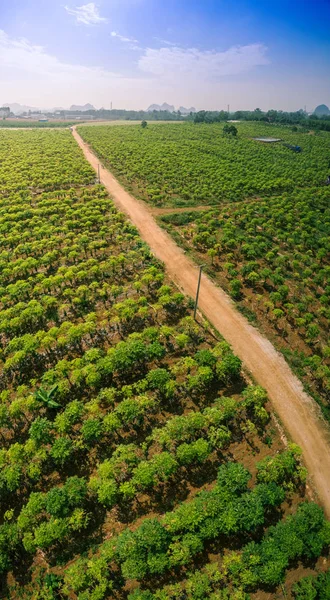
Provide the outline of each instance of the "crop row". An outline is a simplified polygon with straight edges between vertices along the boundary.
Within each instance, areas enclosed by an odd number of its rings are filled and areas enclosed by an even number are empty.
[[[7,506],[9,501],[8,494],[18,490],[23,484],[29,487],[49,470],[50,463],[62,469],[95,445],[106,446],[108,455],[113,445],[148,430],[151,424],[156,422],[158,412],[169,403],[179,408],[186,397],[197,393],[200,401],[212,383],[215,395],[220,387],[238,378],[240,373],[240,363],[225,344],[221,345],[212,352],[204,350],[196,356],[199,361],[191,359],[185,370],[184,359],[179,359],[168,372],[165,368],[149,370],[145,379],[141,379],[132,386],[127,385],[122,388],[122,378],[116,379],[118,370],[125,370],[127,376],[130,367],[129,362],[133,359],[132,367],[136,369],[137,353],[143,354],[144,359],[156,358],[155,351],[166,348],[155,341],[149,346],[137,341],[135,333],[133,342],[120,342],[121,352],[114,348],[105,356],[97,349],[87,352],[83,360],[61,361],[61,374],[66,376],[66,385],[62,378],[49,392],[41,388],[32,396],[28,389],[21,389],[21,398],[17,397],[14,401],[3,391],[0,415],[0,424],[9,441],[0,453],[0,486]],[[151,437],[161,445],[167,440],[174,439],[175,431],[181,429],[183,442],[187,437],[194,421],[200,432],[213,421],[216,426],[230,414],[234,415],[238,409],[235,400],[228,399],[228,403],[209,410],[208,416],[193,412],[185,417],[177,417],[170,420],[163,431],[155,430]],[[268,422],[268,414],[263,408],[266,398],[263,390],[248,388],[244,403],[253,419],[260,423]],[[86,382],[95,392],[95,386],[100,384],[100,373],[106,367],[107,379],[113,374],[112,387],[101,389],[97,397],[85,403],[78,400],[69,401],[73,394],[77,396],[81,384],[86,395]],[[214,444],[220,445],[222,432],[223,441],[229,441],[231,433],[221,430],[213,432]],[[208,355],[216,361],[212,369],[202,365]],[[176,379],[175,375],[178,370],[180,374],[180,384]]]
[[[57,540],[61,539],[63,529],[63,536],[67,537],[67,525],[72,525],[72,533],[87,526],[90,518],[85,510],[92,499],[87,496],[96,492],[99,503],[110,508],[118,502],[124,503],[135,498],[139,492],[152,490],[173,477],[181,462],[186,468],[194,461],[201,464],[206,461],[211,451],[212,442],[207,443],[207,438],[191,439],[177,447],[176,453],[163,452],[155,455],[147,460],[143,460],[143,448],[132,444],[118,445],[111,459],[104,462],[98,467],[98,479],[92,478],[87,486],[83,478],[74,477],[68,478],[62,487],[54,487],[48,493],[32,492],[27,503],[22,509],[17,520],[18,529],[23,536],[23,545],[27,551],[34,551],[40,546],[44,551]],[[267,457],[257,465],[259,483],[276,483],[282,485],[294,479],[296,484],[304,478],[304,473],[298,465],[299,452],[293,448],[271,459]],[[228,429],[229,436],[213,441],[213,449],[221,450],[228,444],[230,433]],[[42,542],[38,535],[52,529],[56,532],[56,539],[50,535]],[[65,518],[60,531],[55,527],[52,519],[58,517]],[[72,516],[80,514],[81,525],[80,528]],[[216,409],[220,414],[224,417],[223,411]],[[214,418],[209,423],[212,429]],[[227,433],[223,426],[222,433]],[[69,524],[67,519],[70,514]]]
[[[222,136],[222,125],[195,125],[188,123],[181,125],[161,125],[144,129],[140,127],[80,127],[79,131],[84,139],[110,167],[116,175],[143,199],[159,206],[183,206],[220,203],[225,200],[236,200],[257,195],[270,195],[287,190],[293,190],[298,186],[314,185],[325,181],[328,173],[328,159],[330,144],[330,136],[326,133],[315,136],[292,132],[286,127],[267,128],[267,137],[274,135],[292,144],[301,146],[303,151],[297,155],[281,144],[262,144],[251,139],[264,133],[265,125],[238,123],[238,137],[233,139]]]
[[[67,132],[0,132],[0,151],[2,190],[0,201],[0,434],[1,438],[0,465],[1,502],[0,511],[0,567],[3,572],[3,595],[14,598],[64,597],[99,600],[114,593],[125,598],[125,577],[171,576],[174,570],[201,558],[211,541],[229,540],[230,535],[260,537],[270,518],[278,519],[278,508],[285,495],[290,499],[303,492],[304,471],[294,448],[279,454],[282,445],[267,412],[265,393],[259,388],[247,386],[241,375],[241,363],[224,341],[215,342],[206,324],[197,324],[190,315],[189,302],[167,280],[164,271],[123,215],[117,212],[101,186],[91,185],[94,176]],[[241,465],[225,462],[238,456],[254,463],[256,453],[260,454],[256,486],[247,485],[251,477]],[[100,495],[101,486],[105,492],[115,487],[113,499]],[[141,547],[145,560],[143,566],[135,548]],[[189,525],[189,514],[197,515],[196,525]],[[181,521],[183,530],[173,531]],[[44,170],[36,168],[44,160]],[[214,481],[221,463],[218,482]]]
[[[38,129],[31,131],[0,131],[0,185],[1,189],[0,198],[10,195],[18,191],[25,192],[36,188],[44,191],[57,189],[72,185],[87,184],[95,181],[95,175],[90,165],[86,162],[80,149],[76,144],[69,131],[59,130],[43,131]]]
[[[310,375],[317,381],[318,390],[326,397],[329,390],[330,373],[329,364],[328,328],[330,315],[329,256],[330,247],[329,192],[327,188],[315,188],[268,199],[262,199],[204,213],[184,213],[165,216],[161,219],[180,242],[202,255],[204,260],[208,261],[210,271],[237,301],[254,312],[261,323],[267,330],[271,329],[280,341],[281,345],[292,352],[303,352],[309,364]]]
[[[189,577],[182,582],[162,588],[153,593],[147,590],[138,589],[128,596],[129,600],[179,600],[184,597],[188,600],[208,599],[213,600],[249,600],[249,591],[253,591],[262,585],[268,590],[275,587],[284,581],[286,571],[293,560],[302,559],[311,560],[319,557],[324,547],[329,544],[330,536],[330,531],[318,505],[305,503],[300,505],[296,513],[285,520],[270,528],[259,543],[251,542],[239,552],[232,551],[223,557],[221,565],[210,563],[202,570],[193,572]],[[310,577],[302,580],[293,586],[293,597],[298,600],[327,599],[329,589],[329,571],[325,574],[321,574],[316,578]]]
[[[210,490],[199,492],[192,500],[185,502],[159,519],[144,520],[141,525],[133,530],[127,529],[116,538],[104,543],[97,553],[88,560],[80,559],[66,571],[63,592],[69,596],[73,591],[83,598],[94,589],[97,597],[102,599],[114,588],[116,576],[116,564],[120,566],[121,573],[125,580],[136,579],[146,581],[155,577],[159,578],[164,572],[182,567],[191,563],[196,554],[200,554],[207,544],[215,540],[220,536],[223,544],[226,537],[234,537],[256,531],[264,524],[267,517],[284,499],[285,494],[281,486],[271,480],[267,483],[259,483],[249,490],[247,486],[251,474],[238,463],[228,463],[219,468],[216,485]],[[329,532],[322,512],[316,505],[302,505],[297,517],[306,532],[305,540],[301,540],[300,549],[301,553],[311,547],[317,557],[329,540]],[[288,564],[288,559],[286,564],[282,564],[281,577]],[[254,551],[257,552],[257,544],[252,544]],[[278,528],[286,526],[280,522]]]

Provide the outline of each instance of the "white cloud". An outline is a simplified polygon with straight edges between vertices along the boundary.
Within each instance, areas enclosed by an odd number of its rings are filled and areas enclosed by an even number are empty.
[[[77,22],[86,25],[93,25],[101,23],[106,23],[107,19],[100,16],[98,6],[94,3],[90,3],[72,8],[65,6],[67,13],[75,17]]]
[[[51,107],[55,105],[70,105],[74,103],[80,103],[91,102],[97,105],[109,106],[112,99],[116,102],[117,97],[125,98],[135,94],[137,99],[141,98],[140,86],[144,79],[126,77],[101,67],[90,67],[62,62],[56,57],[48,53],[43,47],[31,44],[27,39],[14,39],[7,35],[4,31],[0,30],[0,86],[2,98],[6,98],[6,102],[17,102],[29,104],[36,106]]]
[[[195,48],[185,49],[178,47],[163,48],[157,49],[148,48],[143,56],[139,59],[139,67],[143,72],[152,74],[169,80],[191,76],[196,79],[209,80],[214,80],[224,76],[241,74],[250,70],[257,66],[269,64],[269,61],[266,55],[268,49],[262,44],[252,44],[244,46],[234,46],[223,52],[218,52],[214,50],[204,51]]]
[[[1,74],[2,79],[5,74],[5,69],[11,69],[19,71],[27,76],[33,75],[40,78],[49,77],[53,81],[59,78],[77,77],[83,75],[89,75],[93,79],[107,75],[115,76],[116,75],[98,67],[88,67],[61,62],[54,56],[47,53],[43,47],[31,44],[29,41],[23,38],[14,39],[7,35],[4,31],[0,30],[0,61],[2,69]]]
[[[174,42],[169,41],[155,36],[152,38],[154,39],[162,44],[164,44],[168,46],[177,47],[179,47],[179,44]]]
[[[129,65],[133,75],[128,77],[112,72],[111,68],[91,67],[60,60],[45,49],[24,39],[15,39],[0,30],[0,77],[1,103],[18,103],[40,107],[67,106],[89,102],[97,106],[109,107],[111,100],[116,108],[145,108],[154,102],[161,103],[166,101],[177,106],[195,106],[200,109],[226,109],[228,102],[233,110],[260,106],[264,109],[275,107],[296,110],[300,105],[299,98],[303,97],[309,106],[315,106],[320,103],[320,99],[329,96],[329,78],[309,74],[306,89],[306,74],[281,73],[279,77],[270,70],[245,76],[240,76],[256,65],[267,63],[264,47],[259,45],[233,49],[220,53],[213,51],[186,50],[177,47],[142,50],[139,62],[131,61]],[[237,76],[225,79],[220,76],[229,73]]]
[[[119,32],[112,31],[111,33],[111,37],[119,39],[121,42],[128,43],[138,43],[138,40],[135,39],[130,37],[126,37],[118,33]]]

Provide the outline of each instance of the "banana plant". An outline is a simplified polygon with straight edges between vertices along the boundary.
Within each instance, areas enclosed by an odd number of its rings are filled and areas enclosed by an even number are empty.
[[[61,405],[57,402],[54,399],[54,395],[55,396],[58,389],[58,384],[55,384],[51,389],[47,390],[41,387],[37,390],[35,394],[35,398],[39,401],[43,403],[49,408],[59,408]]]

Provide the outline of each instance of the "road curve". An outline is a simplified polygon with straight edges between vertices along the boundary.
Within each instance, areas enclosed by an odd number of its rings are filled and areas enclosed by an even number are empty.
[[[330,519],[330,433],[320,414],[318,406],[304,391],[301,383],[292,372],[282,356],[277,352],[271,343],[240,314],[227,294],[213,283],[207,276],[203,275],[199,301],[199,307],[207,319],[223,336],[231,345],[234,351],[258,383],[266,389],[269,397],[290,438],[302,448],[304,460],[319,500]],[[101,182],[107,189],[117,207],[126,214],[139,231],[142,237],[150,247],[155,256],[163,262],[170,277],[185,294],[194,298],[196,293],[198,270],[196,266],[175,243],[171,237],[156,223],[151,213],[145,205],[130,195],[119,183],[107,169],[101,167]],[[73,127],[72,133],[92,167],[97,171],[99,160]]]

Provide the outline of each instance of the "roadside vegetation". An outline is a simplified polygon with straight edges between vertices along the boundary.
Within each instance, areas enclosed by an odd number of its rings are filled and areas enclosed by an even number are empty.
[[[166,600],[184,598],[199,599],[247,600],[260,590],[271,594],[296,592],[291,586],[307,574],[317,575],[312,584],[300,582],[297,594],[313,584],[317,593],[327,584],[323,572],[329,565],[330,529],[322,510],[306,492],[306,471],[301,462],[299,447],[284,444],[272,417],[265,392],[245,379],[240,362],[226,342],[211,331],[207,323],[198,324],[192,319],[191,304],[167,279],[163,269],[126,218],[116,210],[103,187],[95,184],[95,176],[68,131],[0,132],[0,134],[1,185],[0,206],[0,492],[0,567],[3,597],[37,600],[92,599]]]
[[[170,233],[199,261],[207,265],[206,269],[232,297],[247,316],[254,322],[259,324],[268,336],[281,348],[300,376],[319,398],[326,415],[330,418],[330,356],[329,335],[330,297],[329,274],[330,236],[329,187],[307,189],[250,202],[235,203],[224,208],[201,212],[173,214],[161,216],[161,221]]]

